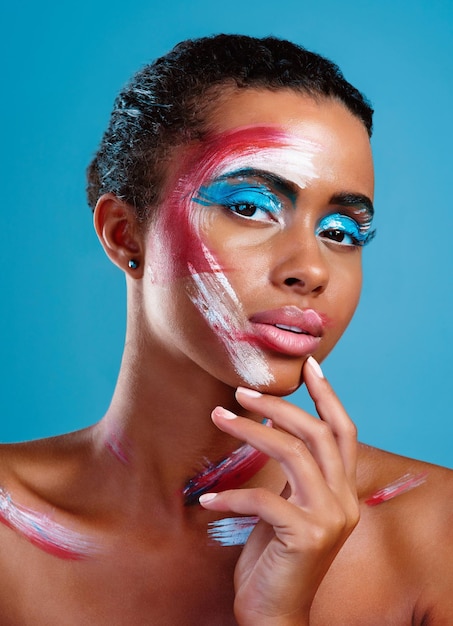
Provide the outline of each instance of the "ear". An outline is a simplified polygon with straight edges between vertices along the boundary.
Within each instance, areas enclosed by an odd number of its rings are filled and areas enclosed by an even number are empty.
[[[138,222],[133,208],[128,204],[118,198],[113,194],[109,193],[101,196],[98,201],[94,213],[94,226],[99,239],[107,255],[113,263],[133,278],[141,278],[143,274],[144,255],[143,250],[143,228]],[[136,268],[129,266],[130,260],[136,262]]]

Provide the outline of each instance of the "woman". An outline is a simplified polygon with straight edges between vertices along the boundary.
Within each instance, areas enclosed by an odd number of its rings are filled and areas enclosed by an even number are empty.
[[[265,625],[453,624],[451,515],[452,481],[450,471],[357,445],[355,428],[318,365],[335,345],[354,313],[360,293],[362,247],[373,237],[373,173],[370,143],[372,109],[331,62],[284,41],[222,35],[183,43],[137,75],[116,100],[111,122],[89,171],[89,195],[96,231],[108,256],[126,275],[128,303],[126,346],[117,385],[108,413],[92,428],[55,439],[3,447],[1,467],[1,624],[254,624]],[[305,382],[320,420],[281,398]]]

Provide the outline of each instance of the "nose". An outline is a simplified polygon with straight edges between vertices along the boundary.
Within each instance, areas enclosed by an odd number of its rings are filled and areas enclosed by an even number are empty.
[[[271,282],[276,285],[289,290],[296,291],[304,295],[319,295],[324,292],[329,280],[329,269],[327,259],[321,243],[312,230],[304,229],[306,232],[299,232],[297,237],[287,237],[282,241],[273,267],[271,271]]]

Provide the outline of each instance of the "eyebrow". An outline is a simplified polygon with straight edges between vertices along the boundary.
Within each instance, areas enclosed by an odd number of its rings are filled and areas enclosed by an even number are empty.
[[[251,167],[247,167],[225,173],[215,178],[215,181],[222,181],[237,177],[248,177],[252,176],[263,179],[263,180],[272,184],[277,190],[285,195],[294,203],[297,195],[298,186],[294,183],[281,176],[268,171]]]
[[[346,207],[351,207],[364,208],[368,214],[370,219],[372,219],[375,212],[373,204],[369,197],[365,195],[346,192],[333,195],[330,200],[331,204],[335,204],[340,205]]]
[[[242,176],[255,176],[273,184],[281,192],[294,202],[298,192],[298,186],[285,178],[265,170],[249,167],[227,172],[215,178],[216,182]],[[346,207],[356,208],[365,210],[370,220],[373,218],[375,211],[373,204],[370,198],[366,195],[349,192],[341,192],[331,197],[330,203]]]

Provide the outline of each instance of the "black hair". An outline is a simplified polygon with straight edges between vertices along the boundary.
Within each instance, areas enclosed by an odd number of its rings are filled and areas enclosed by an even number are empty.
[[[337,65],[325,58],[291,42],[273,37],[259,39],[247,36],[222,34],[216,36],[184,41],[175,46],[172,50],[138,72],[116,98],[109,125],[103,137],[97,153],[88,168],[88,201],[93,210],[98,199],[103,193],[112,192],[135,208],[138,219],[144,221],[148,218],[151,207],[159,201],[165,167],[165,159],[171,147],[201,138],[206,130],[206,116],[229,86],[236,88],[263,88],[274,90],[289,88],[314,97],[328,97],[341,101],[353,115],[360,119],[371,137],[373,110],[365,97],[346,80]]]

